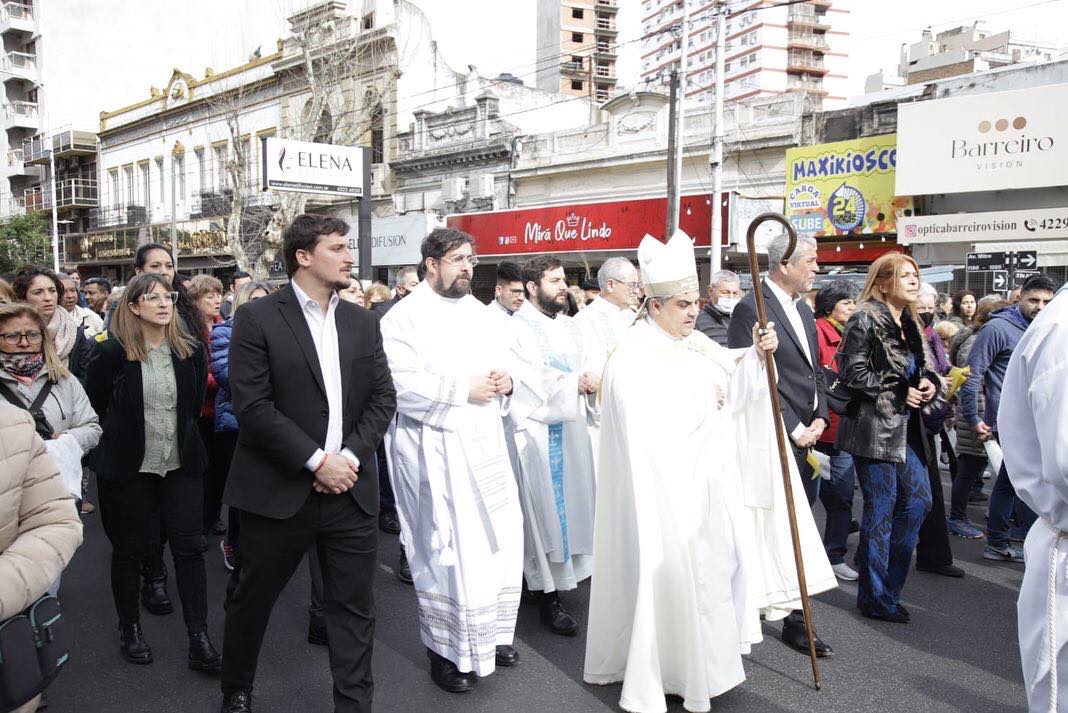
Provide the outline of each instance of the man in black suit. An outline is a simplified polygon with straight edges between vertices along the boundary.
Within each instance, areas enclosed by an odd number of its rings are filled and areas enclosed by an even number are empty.
[[[768,245],[768,276],[761,283],[769,322],[773,322],[781,336],[779,347],[774,356],[782,414],[786,430],[810,505],[814,503],[818,494],[819,482],[806,462],[807,456],[829,423],[827,399],[818,360],[819,354],[814,313],[799,295],[811,289],[818,270],[816,241],[811,238],[799,236],[794,251],[788,260],[783,260],[789,239],[784,233]],[[755,293],[750,291],[735,307],[727,331],[727,342],[731,349],[752,346],[752,329],[757,320]],[[802,613],[794,610],[785,620],[782,635],[783,641],[798,650],[808,654],[808,643]],[[829,656],[833,650],[816,637],[816,651],[819,656]]]
[[[327,216],[301,215],[285,230],[283,249],[290,284],[278,292],[244,306],[235,316],[230,349],[230,386],[240,432],[223,501],[241,511],[241,576],[226,615],[222,681],[223,713],[249,713],[257,659],[273,603],[312,544],[316,545],[324,582],[324,598],[336,713],[370,713],[372,698],[371,658],[374,624],[373,584],[376,563],[378,492],[375,451],[394,415],[396,400],[376,316],[338,298],[337,291],[348,286],[353,259],[348,248],[346,223]]]

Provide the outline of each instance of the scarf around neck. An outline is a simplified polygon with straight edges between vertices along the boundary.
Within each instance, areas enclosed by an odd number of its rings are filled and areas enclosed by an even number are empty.
[[[79,323],[71,314],[61,307],[57,306],[51,320],[47,326],[48,336],[53,339],[60,360],[66,362],[76,342],[78,333]]]

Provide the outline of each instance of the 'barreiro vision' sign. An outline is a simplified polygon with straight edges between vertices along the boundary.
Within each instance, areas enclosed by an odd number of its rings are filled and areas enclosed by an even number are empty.
[[[273,190],[350,196],[355,198],[363,196],[363,148],[358,147],[306,142],[274,137],[264,137],[261,154],[263,190]]]

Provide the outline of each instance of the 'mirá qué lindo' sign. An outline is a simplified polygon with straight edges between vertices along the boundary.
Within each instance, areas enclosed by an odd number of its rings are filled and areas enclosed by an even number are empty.
[[[666,223],[666,198],[644,199],[452,215],[447,217],[447,225],[475,236],[477,253],[483,256],[562,252],[636,250],[645,233],[661,237]],[[710,246],[710,208],[708,195],[682,196],[680,210],[680,228],[694,239],[697,246]]]
[[[327,194],[339,194],[355,197],[363,196],[363,157],[364,149],[360,147],[315,143],[275,137],[263,137],[262,142],[262,181],[264,190],[272,190]]]

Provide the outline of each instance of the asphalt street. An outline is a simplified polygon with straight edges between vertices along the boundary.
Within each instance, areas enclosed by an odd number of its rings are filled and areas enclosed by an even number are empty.
[[[777,639],[778,627],[765,625],[766,639],[745,659],[746,682],[712,702],[712,711],[728,713],[850,713],[861,711],[1007,713],[1026,710],[1016,638],[1015,604],[1023,566],[983,561],[982,542],[952,539],[957,562],[968,574],[961,580],[913,571],[903,593],[913,621],[906,625],[876,622],[860,617],[855,608],[856,586],[848,583],[815,599],[815,618],[820,636],[836,650],[833,658],[822,660],[823,691],[813,690],[807,658],[787,648]],[[375,709],[383,713],[419,711],[480,713],[522,711],[570,713],[618,711],[619,686],[592,686],[582,683],[584,637],[564,638],[543,631],[532,606],[521,607],[516,645],[523,659],[516,668],[500,669],[469,694],[447,694],[434,687],[428,675],[426,654],[419,640],[414,592],[392,575],[399,551],[396,537],[382,535],[376,586]],[[75,639],[71,661],[49,692],[52,713],[217,712],[220,698],[217,679],[187,670],[185,634],[179,610],[163,618],[144,613],[143,624],[156,661],[150,666],[128,665],[119,657],[115,615],[108,582],[110,548],[95,513],[86,517],[85,543],[64,575],[60,596]],[[308,584],[307,567],[301,568],[276,605],[260,661],[253,701],[258,712],[327,713],[332,710],[327,651],[306,643]],[[221,648],[223,619],[222,602],[226,579],[215,537],[207,555],[211,633]],[[589,584],[563,596],[566,607],[585,625]],[[683,711],[680,700],[668,700],[668,711]],[[973,521],[983,523],[982,508],[973,508]]]

